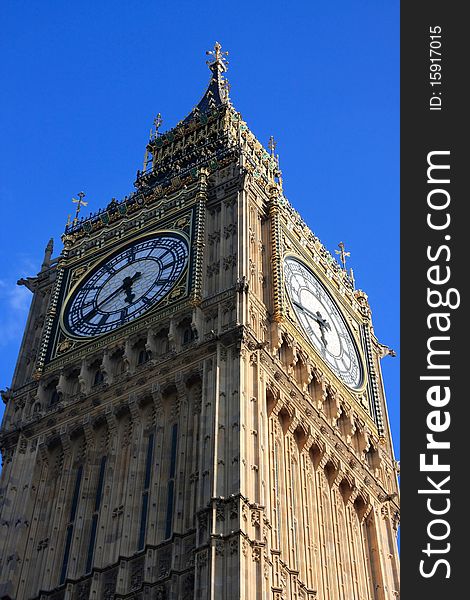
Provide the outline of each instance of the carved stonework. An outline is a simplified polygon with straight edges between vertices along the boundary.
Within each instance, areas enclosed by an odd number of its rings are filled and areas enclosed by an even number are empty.
[[[225,502],[222,500],[217,500],[216,503],[216,520],[219,521],[225,521]]]
[[[103,589],[102,594],[103,600],[114,600],[114,597],[118,572],[117,568],[110,570],[104,574],[104,578]]]
[[[251,524],[255,527],[259,528],[261,524],[261,511],[257,509],[252,509],[251,514]]]
[[[232,498],[234,499],[231,499],[228,506],[229,512],[229,519],[234,519],[238,518],[238,502],[236,498]]]
[[[130,584],[130,591],[134,591],[140,588],[143,582],[143,576],[144,564],[142,560],[136,561],[131,565]]]
[[[208,557],[208,551],[205,549],[196,554],[196,563],[198,568],[200,569],[206,566],[207,565]]]
[[[221,540],[216,540],[215,546],[215,550],[216,556],[224,557],[225,543]]]
[[[231,555],[234,555],[238,553],[238,539],[236,538],[231,538],[229,542],[229,551]]]
[[[88,579],[84,581],[77,584],[76,594],[75,596],[76,600],[89,600],[91,585],[91,579]]]
[[[160,554],[159,558],[158,567],[158,578],[161,579],[165,578],[169,575],[170,571],[171,560],[171,556],[166,553],[164,554]]]

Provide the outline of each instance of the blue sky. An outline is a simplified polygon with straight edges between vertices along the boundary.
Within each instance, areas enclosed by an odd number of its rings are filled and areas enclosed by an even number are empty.
[[[277,140],[286,196],[331,252],[344,240],[359,288],[367,292],[373,311],[375,331],[381,342],[399,350],[399,0],[284,3],[280,1],[224,3],[110,1],[70,3],[48,0],[37,3],[9,0],[1,3],[0,74],[3,89],[0,99],[0,199],[2,215],[0,282],[0,388],[9,386],[30,300],[30,292],[14,283],[19,278],[38,272],[48,239],[54,236],[57,255],[67,215],[74,210],[70,199],[83,189],[92,211],[132,191],[136,170],[142,167],[144,149],[153,117],[161,111],[164,131],[187,115],[200,98],[209,78],[204,55],[217,39],[229,53],[229,77],[232,101],[260,141],[266,144],[270,134]],[[399,356],[382,361],[394,439],[398,451]]]

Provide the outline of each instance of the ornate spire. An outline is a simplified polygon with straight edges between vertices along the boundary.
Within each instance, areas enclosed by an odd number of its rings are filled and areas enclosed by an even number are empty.
[[[227,70],[228,62],[226,58],[228,51],[222,51],[220,43],[216,42],[213,49],[206,52],[210,58],[206,62],[212,72],[212,76],[205,94],[197,105],[184,121],[187,122],[196,116],[218,107],[229,103],[229,93],[230,85],[223,75]]]

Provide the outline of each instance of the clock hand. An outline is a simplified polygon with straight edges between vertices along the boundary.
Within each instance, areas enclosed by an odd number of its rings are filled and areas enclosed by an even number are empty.
[[[320,330],[321,340],[324,346],[326,347],[328,342],[325,337],[325,330],[331,330],[331,327],[328,321],[322,317],[321,313],[318,310],[315,314],[294,300],[292,303],[315,320],[319,326]]]
[[[318,316],[305,307],[299,303],[295,301],[293,301],[293,304],[313,318],[314,320],[318,322]]]
[[[132,283],[136,280],[141,277],[141,272],[137,272],[131,277],[126,277],[123,281],[122,285],[115,290],[110,294],[97,306],[90,311],[85,317],[88,320],[96,315],[99,310],[113,298],[121,292],[124,291],[126,292],[126,301],[131,303],[135,295],[130,293],[131,289]]]
[[[135,280],[141,277],[141,272],[137,272],[131,277],[126,277],[123,281],[123,289],[126,293],[126,300],[129,304],[132,303],[133,299],[134,299],[135,295],[132,291],[132,286]]]

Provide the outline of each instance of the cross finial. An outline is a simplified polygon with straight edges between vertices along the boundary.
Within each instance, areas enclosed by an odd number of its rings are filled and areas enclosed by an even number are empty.
[[[344,270],[346,270],[346,258],[350,256],[350,252],[346,252],[345,250],[345,246],[343,242],[339,242],[338,246],[341,250],[335,250],[335,254],[340,255],[340,261]]]
[[[277,145],[277,144],[273,136],[271,135],[268,142],[268,147],[272,156],[274,156],[275,149]]]
[[[214,50],[206,51],[206,54],[212,57],[206,62],[212,71],[214,67],[219,69],[222,71],[226,71],[228,62],[225,57],[228,56],[228,51],[221,51],[221,44],[215,41]]]
[[[82,199],[84,198],[86,194],[82,191],[77,194],[78,198],[79,199],[73,198],[72,197],[72,202],[77,204],[76,213],[73,222],[74,226],[78,221],[78,216],[80,212],[82,206],[87,206],[88,202],[86,202]]]
[[[157,138],[159,134],[159,128],[160,128],[163,121],[161,114],[162,113],[158,113],[156,117],[155,117],[153,121],[153,125],[155,129],[155,132],[151,126],[149,134],[150,141],[151,141]]]
[[[153,123],[155,127],[155,133],[156,137],[158,135],[158,131],[163,121],[161,114],[162,113],[158,113],[153,122]]]

